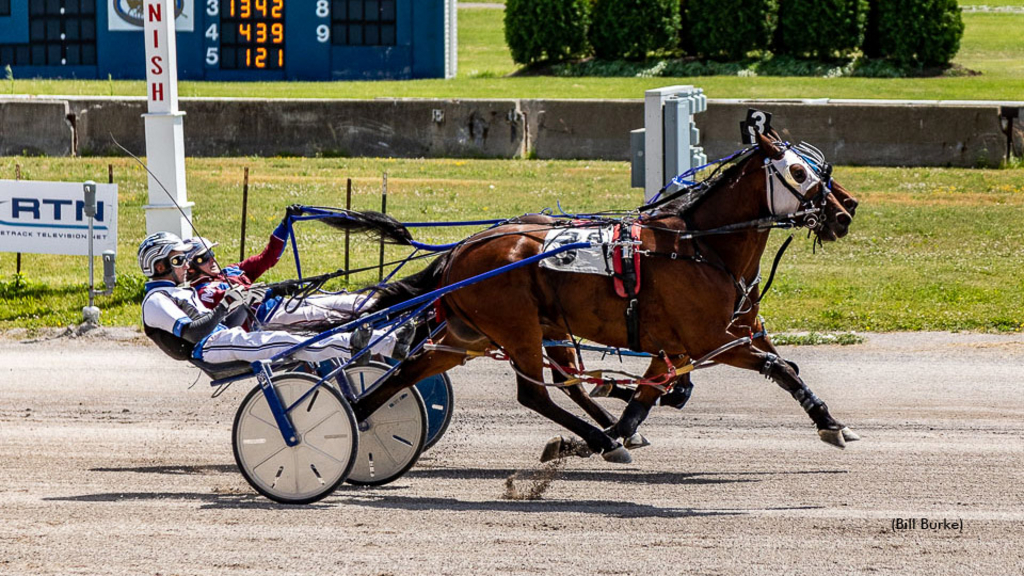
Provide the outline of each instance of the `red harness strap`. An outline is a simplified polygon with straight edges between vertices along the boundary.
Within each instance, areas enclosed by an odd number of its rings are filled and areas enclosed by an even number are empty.
[[[615,273],[613,280],[615,290],[618,296],[625,298],[636,296],[640,290],[640,258],[634,254],[633,259],[634,288],[632,294],[628,294],[625,284],[623,282],[622,277],[624,270],[623,253],[623,246],[615,246],[613,250],[613,269]],[[640,223],[633,223],[630,229],[631,238],[635,241],[639,241],[641,228]],[[618,241],[622,227],[616,226],[614,229],[612,238],[613,242]]]

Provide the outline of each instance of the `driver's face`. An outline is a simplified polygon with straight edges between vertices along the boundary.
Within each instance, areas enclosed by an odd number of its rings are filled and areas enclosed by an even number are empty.
[[[201,272],[211,276],[219,274],[221,270],[215,258],[213,251],[211,250],[193,260],[193,265]]]
[[[188,263],[184,253],[179,251],[169,253],[168,260],[171,266],[170,275],[175,284],[181,284],[184,282],[188,268]],[[180,257],[181,263],[180,265],[174,265],[172,261],[178,257]]]

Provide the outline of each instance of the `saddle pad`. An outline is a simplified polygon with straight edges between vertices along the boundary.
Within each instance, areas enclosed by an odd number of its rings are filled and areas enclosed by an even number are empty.
[[[564,272],[582,273],[613,276],[613,268],[611,253],[607,245],[612,239],[614,224],[603,224],[551,229],[546,235],[543,247],[544,253],[565,245],[580,242],[591,242],[598,245],[585,249],[569,250],[541,260],[539,264],[544,268]]]

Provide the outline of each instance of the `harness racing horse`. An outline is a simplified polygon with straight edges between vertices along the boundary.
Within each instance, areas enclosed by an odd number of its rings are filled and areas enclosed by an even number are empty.
[[[554,271],[531,263],[443,295],[440,304],[448,323],[436,344],[405,360],[389,378],[352,406],[359,421],[364,420],[397,392],[424,378],[465,363],[471,354],[502,350],[517,371],[517,401],[583,438],[585,449],[576,441],[549,442],[544,457],[597,453],[610,462],[629,463],[632,457],[619,440],[633,436],[677,369],[761,328],[757,315],[760,262],[772,227],[784,222],[809,227],[820,241],[834,241],[847,234],[858,202],[830,177],[831,168],[819,157],[814,163],[773,137],[758,134],[757,145],[711,181],[700,194],[686,194],[659,205],[640,209],[640,284],[645,288],[636,295],[640,318],[639,349],[655,355],[644,376],[647,382],[663,381],[666,385],[639,385],[616,422],[592,400],[569,393],[605,429],[599,428],[554,404],[543,381],[545,339],[563,339],[571,335],[622,349],[630,345],[625,319],[627,300],[617,296],[608,277]],[[367,311],[375,311],[542,253],[546,232],[566,221],[534,215],[471,236],[421,272],[381,288]],[[728,350],[715,357],[715,362],[761,373],[792,395],[812,419],[823,442],[841,448],[860,437],[831,416],[828,408],[799,377],[794,365],[782,360],[766,336]],[[384,234],[398,241],[412,236],[396,222]],[[563,367],[573,362],[570,348],[550,356]],[[346,220],[324,220],[331,226],[346,228]]]

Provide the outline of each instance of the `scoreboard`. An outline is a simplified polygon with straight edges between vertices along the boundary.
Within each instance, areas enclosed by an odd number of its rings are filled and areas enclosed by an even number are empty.
[[[175,0],[179,78],[185,80],[314,80],[451,78],[456,72],[456,0]],[[144,0],[0,0],[0,73],[9,65],[14,77],[145,79],[144,44],[142,36]]]
[[[285,68],[285,37],[284,0],[223,0],[221,4],[220,56],[222,69],[231,69],[280,70]],[[393,8],[395,0],[387,0],[388,5]]]

